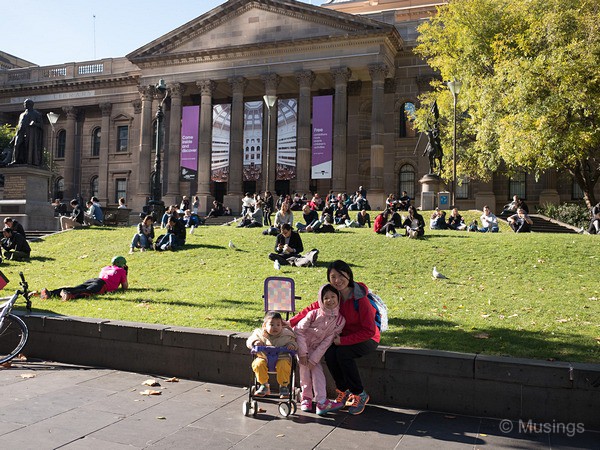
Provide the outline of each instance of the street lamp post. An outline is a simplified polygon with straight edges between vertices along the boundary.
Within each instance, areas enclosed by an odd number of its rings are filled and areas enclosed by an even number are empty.
[[[265,190],[270,192],[270,168],[271,132],[271,110],[274,106],[278,97],[274,95],[264,95],[263,98],[268,110],[267,133],[266,159]]]
[[[457,152],[457,98],[462,86],[462,82],[455,79],[447,83],[447,85],[453,96],[453,113],[454,117],[453,124],[453,171],[452,194],[452,205],[454,208],[456,204],[455,201],[457,181],[457,172],[456,168],[457,158],[456,154]]]
[[[50,111],[47,115],[48,120],[51,125],[52,134],[51,143],[50,154],[48,160],[48,164],[51,172],[53,168],[52,163],[54,157],[55,147],[55,126],[60,116],[59,114]],[[52,196],[54,196],[54,184],[51,188],[52,192]],[[54,183],[54,180],[51,181]]]
[[[159,93],[163,94],[163,97],[160,102],[156,114],[156,131],[155,154],[154,176],[152,180],[152,199],[153,211],[160,214],[164,208],[162,200],[161,166],[161,134],[164,115],[163,110],[163,105],[169,94],[167,86],[164,79],[160,79],[155,88]]]

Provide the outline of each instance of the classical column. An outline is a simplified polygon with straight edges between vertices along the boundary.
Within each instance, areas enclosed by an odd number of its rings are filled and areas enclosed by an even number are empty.
[[[144,204],[146,198],[150,196],[150,169],[153,161],[151,157],[153,145],[152,103],[154,94],[154,86],[139,86],[138,89],[142,103],[141,108],[140,141],[137,161],[138,183],[137,195],[144,197]]]
[[[69,106],[62,108],[67,117],[66,124],[65,161],[64,159],[64,186],[65,198],[74,198],[78,192],[75,192],[75,162],[76,140],[76,128],[77,108]]]
[[[346,181],[347,163],[346,159],[347,135],[347,85],[352,73],[350,69],[346,67],[332,69],[335,85],[334,108],[333,154],[332,169],[332,189],[336,192],[350,192],[346,185]]]
[[[203,80],[196,83],[201,92],[201,99],[199,125],[199,135],[198,174],[198,180],[197,195],[199,196],[200,204],[199,212],[207,213],[212,203],[212,198],[210,193],[211,173],[212,124],[212,95],[216,87],[216,82],[209,80]]]
[[[263,190],[268,190],[274,193],[274,189],[276,177],[277,145],[277,126],[278,108],[277,101],[273,107],[267,110],[267,114],[270,114],[270,121],[266,120],[263,124],[263,136],[271,136],[268,143],[263,137],[262,156],[262,174]],[[265,95],[270,96],[276,96],[278,86],[281,81],[281,77],[275,73],[271,73],[261,76],[265,86]],[[267,187],[266,178],[267,166],[269,169],[269,181]],[[269,151],[269,160],[267,164],[267,148]],[[267,129],[270,122],[270,130]]]
[[[243,142],[244,116],[244,91],[248,83],[246,78],[240,76],[233,77],[228,80],[232,90],[232,107],[230,127],[230,151],[229,166],[228,191],[223,204],[235,212],[240,211],[243,185],[243,151],[244,147]]]
[[[560,203],[560,196],[557,190],[557,174],[555,170],[550,169],[543,173],[541,177],[543,189],[540,193],[539,198],[537,203],[540,205],[550,204],[559,205]]]
[[[101,129],[101,135],[99,161],[98,182],[98,186],[99,190],[98,195],[100,202],[105,205],[108,204],[108,159],[109,149],[110,127],[110,117],[112,110],[112,104],[107,102],[99,104],[102,116]]]
[[[377,210],[382,209],[385,205],[385,195],[383,189],[384,151],[383,139],[384,135],[384,93],[385,77],[389,70],[388,66],[384,64],[371,64],[369,68],[372,84],[371,143],[371,165],[370,182],[368,194],[368,199],[371,207]]]
[[[296,73],[296,77],[299,87],[298,120],[298,140],[296,164],[296,191],[303,193],[308,195],[310,189],[311,167],[311,86],[316,77],[312,71],[307,70]]]
[[[168,152],[165,158],[167,167],[167,190],[165,204],[174,204],[178,199],[180,195],[180,185],[179,181],[180,163],[182,104],[182,97],[185,91],[185,85],[178,83],[173,83],[169,85],[171,102],[170,104],[169,131],[169,139]]]

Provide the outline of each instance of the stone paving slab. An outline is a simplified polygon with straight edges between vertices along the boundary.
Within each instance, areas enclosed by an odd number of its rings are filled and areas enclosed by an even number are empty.
[[[168,384],[163,377],[98,368],[76,366],[54,363],[16,362],[12,368],[0,369],[0,449],[38,450],[53,449],[85,450],[188,449],[300,449],[336,450],[341,449],[407,449],[418,448],[461,449],[585,449],[600,450],[600,433],[575,428],[544,430],[520,422],[369,405],[361,416],[352,416],[343,411],[323,417],[300,411],[286,419],[278,415],[277,400],[260,401],[261,412],[255,417],[244,417],[241,406],[248,398],[247,388],[186,380]],[[157,379],[162,386],[150,387],[141,385],[148,378]],[[162,395],[150,396],[139,395],[144,389],[157,389]]]

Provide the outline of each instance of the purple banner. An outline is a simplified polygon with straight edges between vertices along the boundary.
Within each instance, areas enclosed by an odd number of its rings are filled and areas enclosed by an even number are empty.
[[[180,166],[180,179],[184,181],[196,180],[197,176],[198,155],[199,141],[199,116],[200,106],[185,106],[182,110],[181,141]]]
[[[313,97],[313,117],[312,140],[312,152],[311,179],[328,179],[332,178],[333,119],[333,95],[317,96]]]

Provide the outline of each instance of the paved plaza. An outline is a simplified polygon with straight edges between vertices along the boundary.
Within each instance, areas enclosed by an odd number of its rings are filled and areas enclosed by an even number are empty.
[[[11,368],[0,369],[0,449],[143,449],[376,449],[419,448],[462,449],[471,448],[568,449],[600,449],[600,433],[588,431],[563,429],[556,433],[547,433],[540,425],[557,428],[558,424],[533,424],[369,405],[361,416],[354,416],[341,412],[324,417],[300,412],[286,419],[282,418],[275,403],[260,402],[263,411],[255,418],[242,415],[242,404],[247,398],[246,388],[185,380],[170,383],[163,377],[98,368],[46,362],[15,362]],[[149,379],[157,379],[161,386],[151,387],[142,384]],[[141,395],[144,390],[157,390],[161,395]]]

